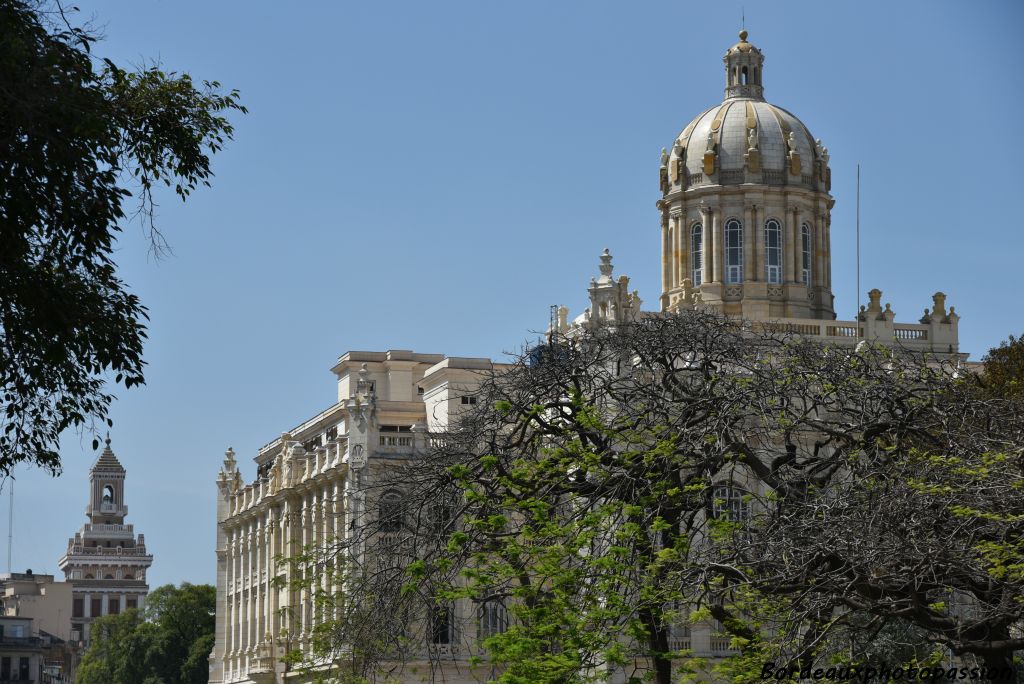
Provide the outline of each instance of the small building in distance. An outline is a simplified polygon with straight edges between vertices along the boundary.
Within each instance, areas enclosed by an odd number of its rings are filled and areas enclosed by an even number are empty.
[[[90,501],[85,510],[89,521],[69,540],[67,551],[59,560],[59,567],[65,574],[65,579],[72,585],[71,640],[89,644],[89,623],[93,618],[134,608],[141,609],[148,591],[146,572],[154,560],[145,547],[144,535],[134,533],[133,525],[124,523],[128,510],[124,497],[126,471],[111,450],[109,437],[105,448],[90,471]]]
[[[33,628],[44,631],[64,641],[71,641],[72,587],[70,583],[57,581],[53,575],[33,573],[30,568],[23,573],[8,573],[0,574],[0,599],[3,616],[32,618],[35,622]]]
[[[33,573],[30,569],[22,573],[0,573],[0,618],[16,618],[22,621],[13,624],[12,631],[5,628],[0,643],[0,673],[10,670],[12,676],[17,672],[20,677],[21,657],[28,658],[32,675],[28,681],[55,682],[72,681],[80,655],[77,642],[71,639],[72,584],[55,580],[54,575]],[[35,661],[37,653],[41,659],[42,677]],[[2,657],[11,658],[8,668],[4,668]],[[12,652],[26,647],[27,656]],[[28,625],[27,636],[20,636],[24,624]],[[0,675],[0,684],[9,680]]]

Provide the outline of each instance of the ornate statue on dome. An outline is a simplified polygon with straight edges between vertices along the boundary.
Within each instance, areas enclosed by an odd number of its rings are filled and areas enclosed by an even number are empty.
[[[754,128],[750,128],[747,135],[748,149],[751,150],[756,150],[758,146],[758,135],[756,127]]]
[[[796,140],[794,132],[790,131],[787,137],[787,146],[791,152],[796,152]]]
[[[710,152],[714,150],[715,145],[714,136],[714,131],[709,131],[707,137],[706,146],[706,150]]]
[[[821,139],[816,139],[815,143],[817,156],[821,159],[823,163],[827,165],[830,157],[827,148],[823,146]]]

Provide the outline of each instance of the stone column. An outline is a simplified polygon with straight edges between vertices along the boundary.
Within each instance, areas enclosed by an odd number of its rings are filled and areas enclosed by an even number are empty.
[[[824,221],[822,213],[818,213],[815,218],[815,222],[811,232],[812,266],[811,282],[810,285],[814,287],[819,287],[822,283],[824,252],[823,247]],[[819,306],[825,303],[819,299],[815,299]]]
[[[796,233],[796,229],[795,225],[798,219],[798,210],[796,206],[787,207],[783,228],[784,282],[788,284],[796,282],[794,257],[795,256],[794,245],[794,236]]]
[[[831,289],[831,266],[830,231],[830,213],[826,213],[823,229],[824,234],[823,241],[823,247],[824,251],[823,260],[823,267],[820,281],[824,287]]]
[[[686,275],[684,251],[685,249],[685,239],[684,216],[678,212],[674,217],[674,248],[673,252],[674,264],[674,276],[673,287],[680,287],[683,279]]]
[[[758,280],[756,262],[754,254],[756,235],[758,231],[755,221],[755,211],[752,205],[746,208],[745,213],[745,221],[743,249],[744,267],[744,282],[752,282]]]
[[[91,612],[91,605],[92,597],[91,593],[85,593],[84,596],[84,608],[83,617],[88,618],[94,617]]]
[[[672,276],[671,269],[671,249],[669,220],[666,212],[663,211],[661,227],[662,233],[662,295],[670,289]]]
[[[333,540],[337,538],[337,508],[338,484],[336,481],[328,486],[328,497],[326,513],[327,521],[327,535],[328,543],[334,544]],[[337,567],[337,556],[335,553],[330,562],[330,579],[327,589],[332,594],[336,593],[338,588],[335,582]]]
[[[254,610],[255,614],[254,631],[257,645],[262,643],[262,636],[265,631],[264,594],[263,576],[265,557],[265,540],[262,514],[254,521],[255,531],[255,571],[253,579],[254,593]]]
[[[238,608],[238,587],[239,567],[241,562],[240,555],[238,529],[234,528],[229,534],[229,565],[228,588],[228,598],[230,606],[229,633],[229,647],[228,652],[235,655],[239,647],[239,627],[241,619]]]
[[[312,541],[313,534],[311,502],[311,496],[308,492],[304,494],[302,502],[301,533],[303,541],[302,548],[306,548]],[[309,635],[311,623],[310,609],[311,605],[309,599],[311,592],[311,586],[308,582],[304,582],[300,597],[302,604],[301,617],[302,615],[301,632],[304,637]],[[308,575],[304,575],[303,579],[308,580]],[[303,573],[309,573],[308,568]]]
[[[249,537],[247,529],[244,525],[240,530],[240,575],[237,589],[240,601],[240,623],[239,646],[240,650],[243,654],[248,648],[249,644],[248,632],[249,628],[249,603],[248,590],[246,586],[246,580],[249,576],[251,571],[249,552]]]
[[[802,284],[802,228],[803,216],[798,207],[794,209],[794,214],[791,249],[793,253],[794,263],[794,281],[799,284]]]
[[[762,215],[764,211],[759,211],[757,205],[752,205],[751,210],[751,214],[754,230],[754,261],[756,262],[755,273],[755,280],[762,281],[767,281],[767,275],[765,269],[766,259],[764,223],[767,218]]]
[[[707,213],[707,221],[705,225],[705,236],[707,243],[705,250],[705,257],[708,262],[706,268],[710,274],[709,282],[722,283],[722,257],[720,253],[724,242],[723,237],[719,233],[718,216],[719,212],[710,208]]]

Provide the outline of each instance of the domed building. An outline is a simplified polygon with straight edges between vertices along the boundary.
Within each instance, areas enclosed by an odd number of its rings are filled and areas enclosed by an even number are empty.
[[[675,140],[670,151],[663,151],[661,171],[662,271],[661,310],[672,310],[699,295],[700,301],[727,313],[755,320],[782,318],[835,319],[830,269],[830,176],[828,151],[795,115],[764,100],[763,53],[747,40],[747,31],[740,31],[740,40],[725,53],[725,100],[690,121]]]
[[[828,150],[800,119],[788,111],[764,100],[763,74],[764,54],[740,31],[739,41],[725,52],[725,99],[692,119],[661,156],[659,209],[662,241],[660,313],[702,307],[832,344],[852,346],[862,341],[896,345],[908,350],[968,358],[959,349],[958,316],[951,306],[947,311],[945,294],[937,291],[917,322],[897,323],[891,305],[882,303],[882,291],[873,288],[854,320],[836,320],[831,278],[831,175]],[[600,258],[600,277],[590,280],[590,306],[571,320],[566,306],[552,311],[551,330],[563,335],[578,327],[622,323],[650,313],[641,311],[639,293],[628,291],[629,277],[612,278],[612,257],[607,249]]]
[[[851,348],[865,340],[963,359],[957,339],[958,317],[939,292],[918,323],[896,324],[894,313],[875,288],[855,320],[836,320],[831,281],[829,155],[795,115],[763,100],[763,54],[740,33],[740,41],[727,51],[725,100],[694,118],[663,153],[661,167],[662,290],[659,311],[643,311],[641,298],[626,275],[613,276],[612,254],[606,249],[588,289],[590,306],[570,320],[568,307],[552,306],[549,333],[570,336],[593,326],[614,325],[685,308],[708,307],[776,329]],[[217,606],[215,643],[210,658],[210,683],[250,684],[312,681],[317,675],[293,669],[285,654],[300,650],[313,670],[327,671],[333,661],[315,650],[321,623],[328,614],[314,586],[293,582],[295,569],[279,562],[326,540],[354,535],[364,520],[393,520],[402,492],[382,489],[380,475],[395,463],[421,454],[432,435],[443,434],[465,406],[474,405],[480,376],[502,368],[491,360],[393,350],[346,352],[332,369],[337,385],[337,402],[269,442],[254,455],[255,478],[245,483],[233,450],[228,449],[217,481]],[[395,675],[397,681],[416,682],[432,677],[449,682],[481,682],[495,674],[480,658],[479,640],[506,630],[509,616],[500,605],[461,600],[430,613],[429,620],[402,630],[403,638],[423,640],[422,660]],[[732,642],[712,620],[675,627],[668,639],[673,650],[688,650],[701,659],[729,655]]]

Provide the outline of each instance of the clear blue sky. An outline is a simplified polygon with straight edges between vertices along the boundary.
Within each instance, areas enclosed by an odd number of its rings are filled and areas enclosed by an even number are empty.
[[[330,365],[346,350],[401,349],[491,358],[518,347],[546,325],[549,304],[566,304],[575,316],[586,304],[586,287],[606,246],[651,309],[659,296],[658,158],[691,118],[723,98],[722,53],[737,40],[742,2],[207,2],[78,2],[108,35],[95,51],[122,64],[160,59],[166,67],[239,88],[251,114],[237,118],[236,140],[214,160],[217,179],[185,205],[165,195],[159,221],[176,255],[154,263],[139,225],[127,225],[116,256],[123,276],[151,310],[147,386],[123,393],[114,408],[113,447],[126,468],[129,517],[156,556],[149,583],[214,581],[215,479],[225,448],[234,446],[249,480],[256,448],[335,401]],[[914,321],[940,288],[961,315],[961,347],[976,359],[1006,336],[1024,332],[1019,266],[1024,244],[1020,206],[1024,140],[1020,38],[1024,5],[1017,2],[748,2],[744,3],[750,39],[765,52],[765,98],[797,114],[830,149],[833,172],[833,279],[839,318],[850,318],[855,308],[854,237],[855,166],[862,164],[863,289],[879,287],[901,321]],[[87,471],[97,454],[71,433],[61,446],[66,468],[58,480],[25,468],[17,469],[14,568],[54,573],[69,536],[85,521]]]

